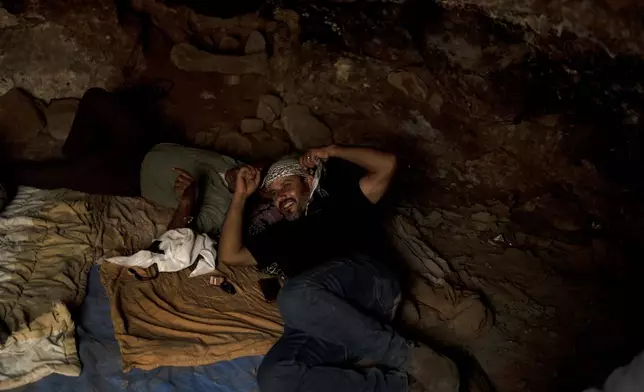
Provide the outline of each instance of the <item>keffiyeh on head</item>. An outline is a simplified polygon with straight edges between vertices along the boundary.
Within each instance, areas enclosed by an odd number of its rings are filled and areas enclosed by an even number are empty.
[[[294,158],[289,158],[287,159],[283,159],[272,164],[269,168],[263,182],[262,187],[268,187],[275,181],[281,178],[294,175],[302,177],[306,177],[310,175],[307,170],[301,166],[298,160]]]

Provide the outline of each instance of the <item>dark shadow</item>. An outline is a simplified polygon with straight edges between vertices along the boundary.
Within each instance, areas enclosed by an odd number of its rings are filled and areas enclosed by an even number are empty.
[[[5,320],[0,319],[0,345],[5,343],[7,339],[11,334],[11,330],[10,332],[8,325],[3,321]]]
[[[476,358],[471,353],[460,347],[447,345],[413,329],[403,329],[401,331],[404,336],[419,342],[426,344],[438,353],[451,359],[458,367],[460,379],[460,385],[459,392],[496,392],[496,388]]]
[[[14,14],[20,14],[24,13],[27,9],[27,8],[29,1],[27,0],[6,0],[2,1],[2,7],[6,9],[9,13]]]
[[[162,142],[168,142],[181,144],[186,142],[183,130],[179,128],[176,124],[172,122],[165,112],[163,103],[166,98],[174,87],[174,81],[167,79],[146,79],[138,81],[136,84],[119,88],[115,92],[121,102],[127,107],[131,108],[131,112],[135,115],[137,122],[141,127],[145,128],[144,133],[150,137],[150,145]]]
[[[170,6],[186,6],[200,14],[214,17],[229,18],[236,16],[254,12],[258,10],[267,0],[254,0],[232,1],[215,1],[193,0],[168,0],[164,2]]]
[[[560,391],[582,390],[594,386],[601,386],[609,375],[618,367],[628,364],[636,355],[644,350],[644,338],[641,333],[644,328],[644,320],[641,315],[641,279],[644,274],[644,264],[641,256],[644,251],[644,245],[639,241],[625,241],[623,245],[625,264],[616,263],[602,272],[597,273],[596,280],[602,287],[590,305],[596,312],[596,317],[587,321],[587,325],[579,326],[574,344],[575,352],[563,358],[558,366],[557,375],[553,380],[549,390]]]
[[[644,113],[644,93],[637,87],[644,69],[644,61],[634,56],[621,56],[611,57],[597,49],[586,53],[571,53],[568,58],[555,60],[545,53],[537,53],[522,62],[491,74],[491,79],[508,101],[522,102],[522,108],[515,118],[515,124],[546,114],[561,114],[570,123],[578,126],[567,129],[566,138],[571,158],[578,161],[586,159],[592,162],[606,179],[644,193],[644,182],[639,174],[644,170],[644,135],[641,117]],[[577,125],[587,126],[588,132],[583,133],[583,128]]]
[[[404,26],[409,32],[416,47],[422,55],[425,51],[425,30],[427,26],[440,25],[444,18],[446,11],[435,2],[422,0],[413,0],[406,3],[401,16],[401,20]]]

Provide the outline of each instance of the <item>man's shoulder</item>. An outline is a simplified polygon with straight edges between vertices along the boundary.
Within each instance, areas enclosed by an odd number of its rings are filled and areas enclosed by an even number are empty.
[[[312,204],[316,203],[319,205],[317,209],[337,208],[353,210],[357,207],[368,206],[372,205],[365,196],[360,187],[360,179],[364,176],[365,170],[352,163],[339,159],[330,159],[327,163],[325,170],[321,179],[319,189],[315,192]]]
[[[330,158],[325,164],[325,173],[329,173],[336,177],[341,177],[347,179],[358,180],[364,175],[365,171],[364,169],[357,165],[348,161],[338,158]]]
[[[363,170],[356,165],[344,160],[334,158],[330,158],[325,164],[320,180],[320,186],[318,194],[324,197],[333,196],[344,193],[348,191],[359,183],[360,178],[364,175]]]

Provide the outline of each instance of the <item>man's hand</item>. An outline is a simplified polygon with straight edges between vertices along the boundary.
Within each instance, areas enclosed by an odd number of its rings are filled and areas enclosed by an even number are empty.
[[[178,200],[179,200],[180,204],[190,204],[195,202],[197,198],[197,184],[193,176],[188,172],[182,169],[176,168],[171,169],[177,173],[177,175],[173,187]]]
[[[308,150],[305,154],[300,157],[300,165],[305,168],[310,169],[315,168],[320,160],[324,161],[335,155],[336,147],[335,145],[331,145],[323,147]]]
[[[331,157],[345,160],[353,163],[365,169],[367,173],[359,181],[360,189],[367,199],[373,203],[377,203],[383,196],[390,184],[393,176],[396,170],[396,157],[392,154],[386,153],[369,148],[355,147],[346,147],[331,145],[330,146],[309,150],[300,160],[300,164],[306,168],[311,168],[315,167],[319,160],[324,160]]]
[[[196,206],[198,195],[198,188],[197,183],[192,175],[186,171],[178,168],[172,168],[177,174],[173,187],[179,201],[178,205],[172,220],[167,229],[175,229],[189,226],[191,220],[190,218]]]
[[[234,196],[237,198],[245,201],[249,197],[258,189],[260,181],[261,176],[259,170],[251,166],[244,166],[239,169],[237,174],[235,186]]]

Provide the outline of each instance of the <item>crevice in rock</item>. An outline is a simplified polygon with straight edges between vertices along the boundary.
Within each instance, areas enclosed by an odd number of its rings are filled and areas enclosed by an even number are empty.
[[[232,1],[214,1],[192,0],[166,0],[162,2],[168,6],[186,6],[191,9],[200,14],[213,17],[230,18],[236,16],[258,11],[267,0],[254,0]]]

